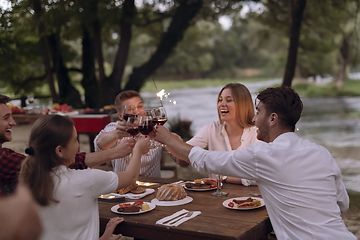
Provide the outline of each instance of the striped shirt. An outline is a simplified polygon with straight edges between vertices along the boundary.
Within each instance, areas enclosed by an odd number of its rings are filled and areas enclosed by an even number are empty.
[[[152,148],[147,154],[142,155],[141,159],[140,176],[153,177],[161,177],[161,169],[160,171],[163,147]],[[127,157],[112,160],[113,170],[116,171],[125,171],[127,166],[131,159],[130,155],[126,156]],[[115,130],[118,122],[111,122],[98,134],[94,140],[95,151],[103,150],[98,146],[98,138],[101,133],[105,132],[109,132]],[[118,140],[112,147],[116,146],[123,140]],[[125,139],[127,138],[122,138]]]

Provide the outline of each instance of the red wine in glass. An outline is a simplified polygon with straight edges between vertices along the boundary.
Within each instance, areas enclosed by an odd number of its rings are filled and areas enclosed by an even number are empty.
[[[126,130],[131,136],[135,137],[139,132],[139,128],[130,128]]]
[[[154,125],[150,124],[146,124],[148,125],[139,126],[139,129],[140,133],[144,134],[142,135],[147,135],[151,133],[153,131]]]
[[[160,118],[153,118],[153,122],[157,125],[164,125],[166,123],[168,119],[167,118],[163,118],[159,117]]]
[[[123,114],[123,118],[126,122],[127,121],[129,117],[137,117],[137,115],[131,114]]]

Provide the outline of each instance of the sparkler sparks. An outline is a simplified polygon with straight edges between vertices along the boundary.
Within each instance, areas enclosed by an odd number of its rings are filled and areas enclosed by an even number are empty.
[[[172,93],[167,93],[165,89],[161,89],[157,94],[156,92],[157,98],[158,96],[161,102],[162,102],[163,98],[169,98],[170,94]],[[169,99],[169,103],[170,102],[174,105],[176,105],[176,101],[174,101],[170,99]]]

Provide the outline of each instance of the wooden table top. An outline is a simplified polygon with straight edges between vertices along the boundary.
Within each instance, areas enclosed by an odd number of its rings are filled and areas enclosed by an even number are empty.
[[[225,183],[222,189],[230,195],[222,197],[215,197],[211,195],[215,190],[198,192],[194,191],[186,191],[188,195],[193,198],[192,202],[184,205],[174,206],[158,206],[153,210],[146,213],[133,215],[124,215],[111,212],[110,208],[118,203],[114,202],[107,202],[99,201],[100,227],[100,231],[103,232],[109,219],[117,216],[124,217],[125,221],[117,226],[115,230],[116,234],[120,233],[124,235],[142,239],[157,240],[161,239],[182,240],[209,239],[236,240],[267,239],[267,234],[273,230],[265,207],[249,210],[234,210],[225,208],[222,204],[225,200],[236,197],[250,197],[250,193],[260,193],[257,186],[245,187],[240,185]],[[187,221],[176,227],[170,227],[156,224],[156,221],[183,209],[203,212],[194,218]],[[163,184],[177,181],[173,179],[139,177],[139,181],[159,183],[150,187],[156,189]],[[150,202],[155,196],[156,192],[143,198],[143,202]],[[125,199],[130,202],[135,200]]]

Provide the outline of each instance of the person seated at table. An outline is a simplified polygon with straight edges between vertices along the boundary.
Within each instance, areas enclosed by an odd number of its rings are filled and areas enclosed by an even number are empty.
[[[4,195],[12,193],[16,187],[18,180],[18,175],[22,163],[26,156],[16,152],[8,148],[3,147],[3,144],[12,140],[12,127],[16,125],[16,123],[12,117],[11,111],[7,104],[11,101],[9,97],[0,94],[0,195]],[[120,143],[116,148],[107,150],[100,153],[77,153],[75,162],[68,167],[76,169],[85,169],[88,167],[94,167],[116,158],[126,156],[131,153],[132,149],[135,144],[135,140],[129,139]]]
[[[137,107],[138,115],[142,115],[146,113],[142,100],[138,92],[130,90],[119,93],[116,97],[114,104],[117,111],[117,115],[120,120],[118,121],[109,123],[103,130],[101,130],[94,140],[94,145],[95,151],[100,151],[113,148],[120,144],[125,140],[130,139],[130,134],[126,130],[126,122],[123,118],[123,112],[124,106],[128,105],[132,105]],[[141,157],[141,163],[140,176],[153,177],[161,177],[161,162],[162,152],[164,148],[160,145],[156,145],[156,147],[150,149],[149,153]],[[119,158],[112,160],[112,163],[114,171],[124,171],[130,159],[130,155],[125,157]]]
[[[251,95],[248,89],[243,84],[237,83],[229,83],[222,88],[218,95],[217,106],[219,121],[216,121],[209,123],[200,129],[193,138],[186,142],[193,146],[197,146],[203,148],[208,148],[209,150],[220,151],[240,150],[247,147],[253,143],[258,142],[256,130],[257,130],[252,121],[254,114],[254,107]],[[243,178],[237,178],[226,176],[224,181],[231,183],[242,184],[245,186],[256,185],[256,181]],[[181,166],[187,166],[181,161],[176,162]],[[215,174],[209,174],[211,178]],[[172,152],[170,147],[168,150]]]
[[[38,211],[38,205],[35,201],[31,193],[27,187],[23,185],[19,185],[12,195],[6,196],[0,196],[0,239],[5,240],[38,240],[42,231],[42,226]]]
[[[110,193],[135,183],[139,174],[141,159],[141,155],[147,153],[150,147],[150,139],[145,137],[138,139],[133,149],[133,155],[125,171],[119,172],[105,171],[97,169],[85,169],[80,171],[68,168],[75,160],[75,156],[79,147],[79,143],[77,139],[77,132],[70,118],[58,115],[47,115],[40,118],[35,122],[30,134],[29,145],[27,149],[28,156],[22,165],[19,178],[21,183],[28,184],[33,196],[40,206],[39,210],[44,230],[41,239],[62,239],[93,240],[99,238],[99,220],[98,203],[97,199],[99,195]]]
[[[300,97],[294,90],[288,87],[277,87],[275,88],[267,88],[259,93],[256,100],[256,111],[253,121],[258,128],[256,137],[264,142],[253,143],[248,147],[241,150],[224,152],[210,151],[189,145],[180,140],[163,127],[158,127],[155,139],[161,143],[165,143],[172,148],[177,157],[186,161],[198,170],[220,174],[256,180],[277,238],[282,239],[300,240],[307,239],[332,239],[353,240],[358,239],[348,231],[340,214],[349,208],[349,198],[341,176],[341,172],[336,162],[327,149],[310,141],[299,138],[294,132],[296,124],[300,118],[303,107]],[[218,159],[222,159],[221,163]]]

